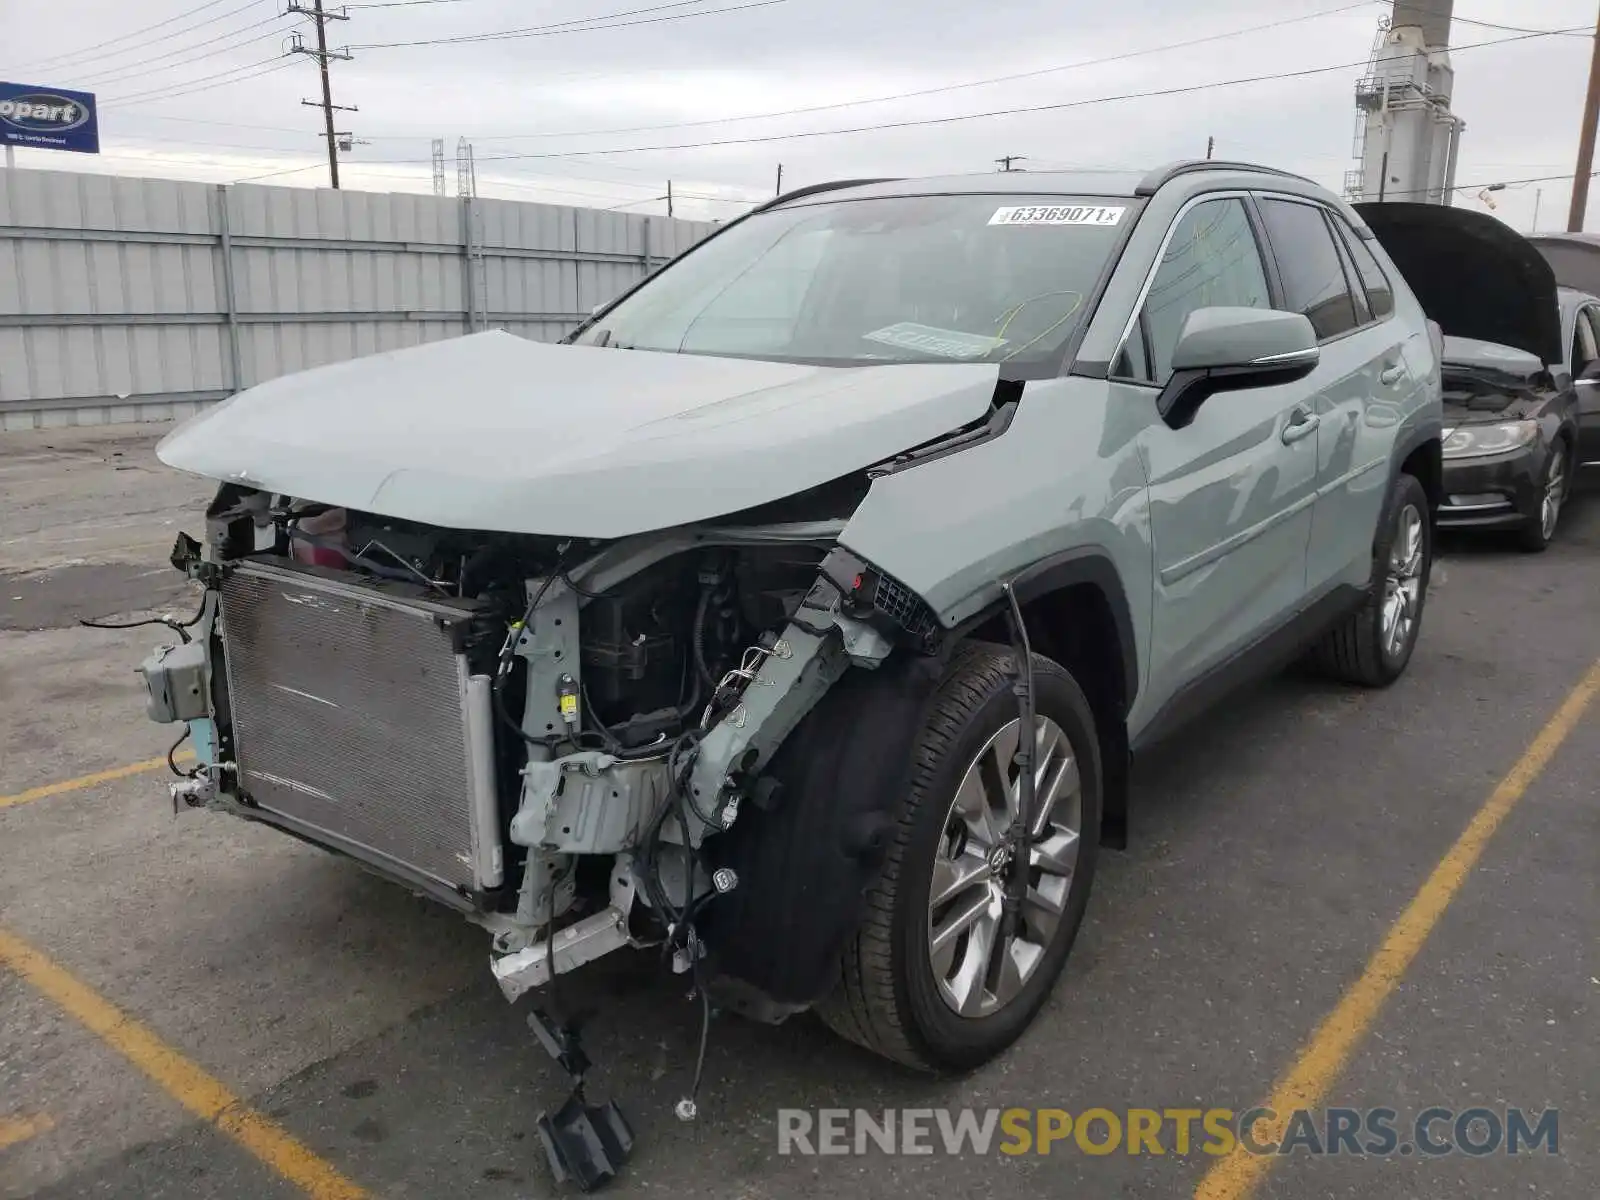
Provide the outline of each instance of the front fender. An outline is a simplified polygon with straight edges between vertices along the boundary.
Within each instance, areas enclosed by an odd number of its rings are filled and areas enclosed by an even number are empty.
[[[878,477],[840,535],[840,544],[909,588],[928,604],[945,628],[954,628],[992,608],[1002,598],[1001,581],[1014,580],[1034,594],[1063,585],[1074,571],[1103,586],[1126,638],[1133,678],[1128,695],[1138,693],[1148,674],[1153,586],[1147,476],[1135,442],[1141,431],[1159,420],[1153,403],[1109,404],[1105,382],[1071,377],[1027,383],[1011,424],[997,436],[927,462]]]

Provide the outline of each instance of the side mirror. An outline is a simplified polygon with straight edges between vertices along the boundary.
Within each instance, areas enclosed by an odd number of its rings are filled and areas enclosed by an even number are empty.
[[[1207,398],[1222,391],[1287,383],[1306,377],[1318,364],[1321,357],[1314,328],[1304,314],[1251,308],[1218,306],[1193,310],[1185,320],[1172,356],[1172,374],[1158,398],[1157,407],[1164,421],[1173,429],[1187,425]]]

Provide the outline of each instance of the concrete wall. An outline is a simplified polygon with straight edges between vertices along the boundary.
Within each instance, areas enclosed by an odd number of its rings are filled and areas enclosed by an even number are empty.
[[[307,367],[493,327],[538,340],[555,340],[597,306],[710,232],[713,224],[513,201],[196,183],[42,171],[0,170],[0,430],[183,417],[240,388]]]

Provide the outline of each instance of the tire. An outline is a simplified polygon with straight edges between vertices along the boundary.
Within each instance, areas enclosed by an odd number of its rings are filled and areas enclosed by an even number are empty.
[[[1057,776],[1057,759],[1050,758],[1037,794],[1042,801],[1062,781],[1050,814],[1051,837],[1036,848],[1035,857],[1051,855],[1053,866],[1048,876],[1036,866],[1030,880],[1028,913],[1014,953],[988,957],[990,962],[1019,963],[1013,975],[995,980],[995,993],[1011,991],[1009,1001],[984,1011],[996,997],[983,984],[967,990],[969,1013],[958,1013],[956,991],[935,974],[934,930],[958,926],[955,910],[998,912],[987,878],[971,882],[947,904],[933,910],[929,897],[937,867],[946,885],[985,862],[984,841],[956,808],[957,791],[981,755],[996,764],[1003,760],[1008,729],[1019,731],[1008,649],[975,642],[959,651],[941,680],[914,748],[910,788],[898,810],[881,874],[867,895],[862,923],[841,956],[840,978],[816,1011],[836,1033],[882,1056],[923,1071],[966,1071],[988,1061],[1014,1042],[1035,1018],[1060,973],[1083,918],[1094,871],[1101,824],[1103,778],[1092,710],[1078,685],[1061,665],[1034,654],[1035,713],[1061,733],[1077,765],[1078,805],[1072,803],[1070,771]],[[941,950],[940,962],[954,963],[957,980],[981,977],[961,965],[984,961],[981,919]],[[1056,823],[1068,824],[1076,808],[1078,835],[1070,877],[1057,873],[1066,842]],[[1060,913],[1051,927],[1036,921],[1057,905]]]
[[[1408,473],[1397,476],[1376,541],[1372,576],[1364,604],[1334,627],[1314,649],[1312,659],[1325,675],[1346,683],[1371,688],[1387,687],[1400,677],[1410,660],[1420,632],[1433,559],[1433,533],[1427,496],[1420,482]],[[1415,587],[1403,589],[1410,618],[1406,632],[1397,644],[1386,635],[1385,610],[1396,584],[1394,556],[1397,535],[1405,518],[1416,539],[1414,555],[1407,563],[1408,582],[1414,581]],[[1419,522],[1412,527],[1407,514],[1414,514]]]
[[[1562,508],[1569,492],[1573,465],[1565,434],[1558,434],[1547,457],[1543,481],[1533,508],[1525,516],[1525,522],[1516,534],[1519,548],[1528,553],[1542,553],[1553,539]],[[1553,511],[1546,512],[1546,504],[1552,500],[1553,489]]]

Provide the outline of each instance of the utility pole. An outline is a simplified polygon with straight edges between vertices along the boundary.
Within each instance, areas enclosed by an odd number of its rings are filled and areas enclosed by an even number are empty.
[[[476,186],[475,156],[473,146],[462,136],[458,139],[457,154],[457,196],[473,199],[477,195]]]
[[[1537,232],[1538,228],[1538,222],[1542,200],[1542,188],[1536,190],[1531,232]]]
[[[674,214],[673,187],[672,182],[669,178],[667,182],[666,201],[667,215],[670,219]]]
[[[1600,17],[1597,17],[1589,77],[1568,221],[1568,232],[1581,232],[1584,226],[1596,139],[1596,124],[1600,117]]]
[[[431,143],[433,192],[435,196],[442,197],[446,195],[444,157],[444,138],[434,138]]]
[[[340,188],[338,165],[338,136],[335,129],[334,111],[360,111],[353,106],[341,106],[333,104],[328,63],[330,59],[352,60],[350,51],[332,52],[327,49],[326,22],[330,20],[349,20],[348,12],[342,10],[338,13],[324,12],[322,0],[313,0],[313,7],[309,10],[294,2],[289,3],[286,11],[311,17],[316,25],[317,48],[313,50],[297,42],[292,51],[311,55],[318,60],[322,97],[321,102],[302,100],[303,105],[323,108],[330,169],[331,188]]]
[[[1208,136],[1206,152],[1205,158],[1210,161],[1213,157],[1215,140],[1213,136]]]
[[[783,191],[783,166],[780,162],[777,167],[775,195],[782,195]]]
[[[1025,156],[1007,155],[993,160],[1001,167],[1003,172],[1010,172],[1016,169],[1011,165],[1015,162],[1027,161]]]

